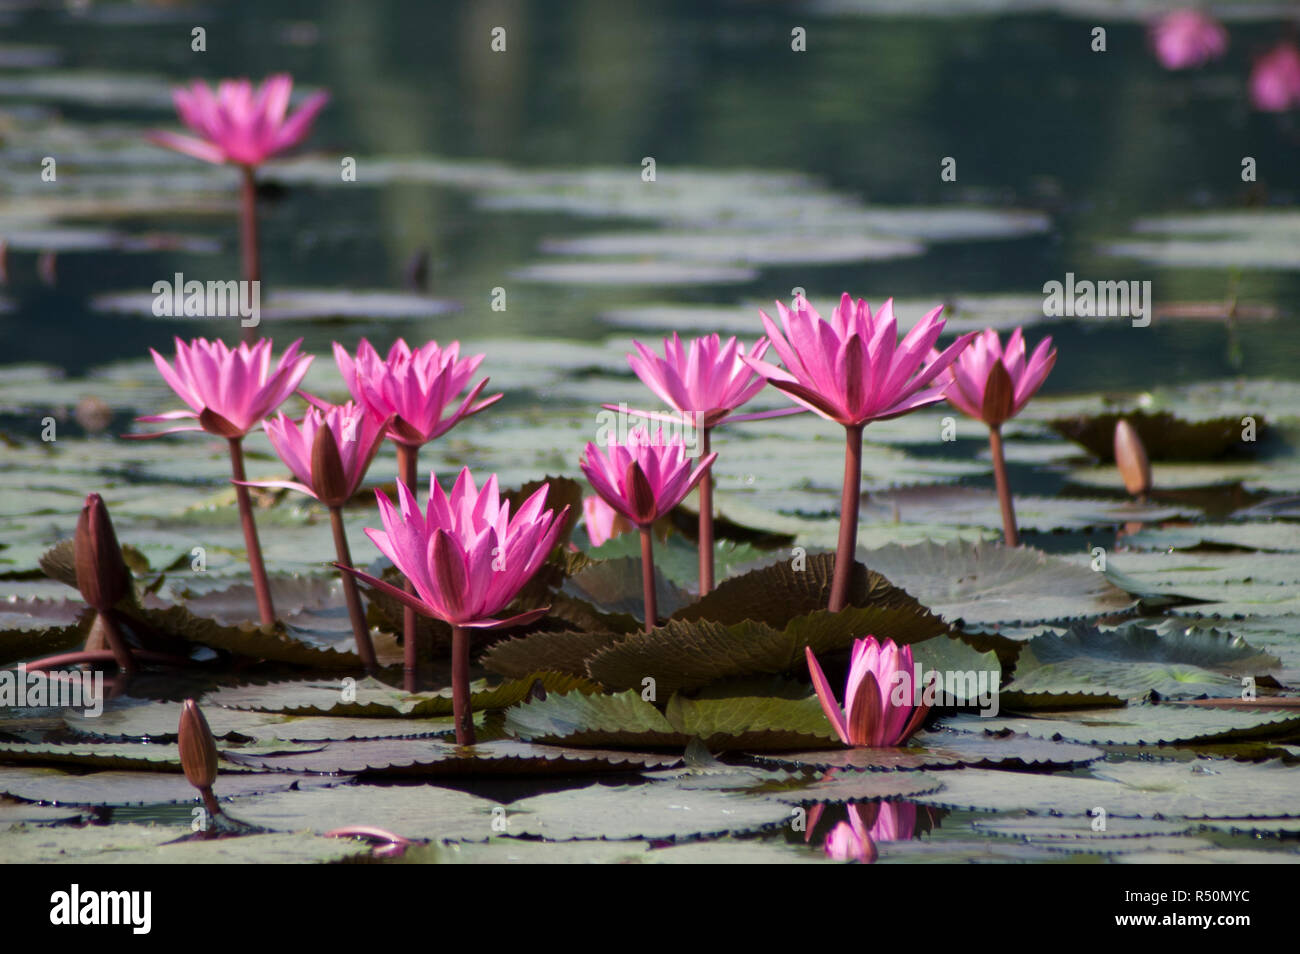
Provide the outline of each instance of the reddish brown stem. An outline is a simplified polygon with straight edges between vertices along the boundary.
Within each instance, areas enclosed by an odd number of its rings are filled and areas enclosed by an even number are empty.
[[[452,667],[453,709],[456,741],[457,745],[472,745],[476,742],[471,703],[469,677],[469,634],[467,628],[459,626],[452,626]]]
[[[711,465],[699,483],[699,530],[698,534],[699,562],[699,585],[700,595],[704,596],[712,590],[714,585],[714,544]],[[707,458],[710,452],[710,428],[704,426],[701,430],[700,460]]]
[[[210,786],[201,788],[200,791],[206,810],[210,818],[223,814],[221,809]]]
[[[376,657],[355,579],[351,574],[340,571],[345,598],[353,631],[357,651],[367,672],[374,672],[377,668]],[[350,551],[346,536],[341,509],[337,507],[330,507],[330,517],[338,561],[348,566],[352,565]]]
[[[115,654],[109,650],[81,650],[73,652],[59,654],[26,663],[25,668],[27,672],[36,672],[82,664],[118,662]],[[132,650],[131,655],[138,662],[153,662],[171,665],[191,665],[192,659],[144,650]]]
[[[251,496],[248,488],[242,484],[246,479],[242,447],[242,437],[229,438],[232,472],[251,574],[262,624],[270,626],[275,624],[276,618],[252,509]]]
[[[243,278],[247,282],[260,282],[261,276],[258,228],[255,173],[252,166],[242,166],[241,172],[240,235]],[[255,327],[244,327],[244,337],[250,344],[256,342],[260,336]]]
[[[652,526],[648,525],[640,528],[641,538],[641,551],[645,616],[644,627],[646,632],[652,631],[657,624],[657,605],[653,556],[653,549]]]
[[[100,618],[106,638],[119,669],[123,674],[129,676],[134,674],[136,667],[132,653],[113,610],[109,609],[100,613]]]
[[[417,615],[415,610],[408,606],[403,606],[403,615],[404,685],[407,692],[417,692]],[[414,495],[416,492],[418,447],[401,443],[396,443],[398,462],[399,478]],[[408,579],[405,584],[406,592],[414,594],[414,587]]]
[[[994,469],[995,479],[1002,515],[1005,541],[1007,546],[1019,546],[1019,539],[1013,503],[1006,468],[1002,438],[999,427],[991,425],[989,440]]]
[[[828,609],[833,612],[843,609],[846,604],[852,571],[856,556],[856,545],[860,502],[863,425],[846,426],[845,464],[842,491],[840,525],[833,579]]]

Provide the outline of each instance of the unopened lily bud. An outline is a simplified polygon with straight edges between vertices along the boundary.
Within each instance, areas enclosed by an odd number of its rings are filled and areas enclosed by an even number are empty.
[[[179,724],[179,745],[182,767],[188,781],[201,791],[212,788],[218,774],[218,757],[214,738],[203,714],[193,699],[188,699],[184,702]]]
[[[993,361],[987,377],[984,391],[981,416],[983,421],[991,427],[998,427],[1013,415],[1015,386],[1011,377],[1001,360]]]
[[[74,562],[78,588],[86,602],[103,614],[130,592],[131,577],[116,537],[110,515],[99,494],[88,495],[78,520],[74,538]]]
[[[312,448],[311,474],[313,490],[320,501],[330,507],[339,507],[344,505],[350,496],[348,482],[336,439],[330,427],[322,426],[317,429]]]
[[[1124,418],[1116,422],[1113,445],[1115,461],[1127,491],[1135,497],[1142,497],[1150,492],[1152,481],[1150,464],[1143,444],[1136,430]]]

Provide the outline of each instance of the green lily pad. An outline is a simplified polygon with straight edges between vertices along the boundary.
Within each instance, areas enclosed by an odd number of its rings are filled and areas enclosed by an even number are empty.
[[[1044,634],[1027,642],[1020,653],[1013,680],[1003,691],[1032,697],[1036,706],[1056,707],[1124,702],[1146,698],[1155,693],[1164,698],[1239,697],[1242,691],[1242,677],[1262,674],[1281,665],[1278,659],[1256,650],[1239,637],[1210,630],[1162,633],[1132,624],[1111,630],[1075,625],[1066,635]]]
[[[947,620],[974,623],[1031,622],[1107,615],[1129,609],[1135,601],[1099,573],[1073,565],[1031,548],[956,541],[945,545],[925,544],[910,547],[890,546],[863,555],[868,566],[908,591],[930,609]]]
[[[197,802],[199,794],[180,772],[128,771],[99,771],[86,774],[73,774],[53,767],[35,765],[18,767],[0,767],[0,792],[22,799],[66,805],[107,806]],[[316,780],[279,774],[243,772],[229,773],[222,772],[213,787],[214,794],[221,800],[323,784],[337,779]]]
[[[4,862],[20,864],[240,864],[336,863],[368,853],[368,847],[342,839],[290,834],[255,834],[230,838],[190,840],[193,833],[186,827],[126,824],[108,826],[36,828],[8,833]]]
[[[581,678],[588,678],[586,660],[602,649],[626,637],[626,633],[561,631],[563,632],[539,632],[494,643],[480,658],[481,664],[490,671],[512,678],[523,678],[532,673],[547,671],[569,674]]]
[[[1300,551],[1300,523],[1277,521],[1273,522],[1250,522],[1161,527],[1145,527],[1136,533],[1124,536],[1125,546],[1142,550],[1194,549],[1210,545],[1261,551],[1291,552]]]
[[[1011,768],[1064,768],[1087,764],[1103,757],[1103,752],[1090,746],[1011,735],[979,735],[941,730],[917,734],[908,746],[897,748],[861,748],[764,755],[758,756],[762,761],[820,769],[875,770],[912,770],[969,766]]]
[[[794,785],[769,795],[773,800],[793,804],[807,804],[817,802],[839,803],[892,798],[911,798],[944,789],[945,785],[939,776],[916,771],[885,772],[836,770],[829,772],[821,779],[801,785]],[[953,773],[942,773],[944,778]]]
[[[1156,705],[1130,705],[1122,709],[1086,710],[1033,718],[950,716],[941,720],[945,727],[972,732],[1014,732],[1042,739],[1062,739],[1086,744],[1139,745],[1181,744],[1289,737],[1300,727],[1300,714],[1258,711],[1243,712],[1224,709],[1209,709],[1167,703]]]
[[[24,599],[11,598],[0,603],[0,664],[29,658],[41,654],[52,654],[71,649],[84,644],[93,618],[93,611],[84,603],[66,600]]]

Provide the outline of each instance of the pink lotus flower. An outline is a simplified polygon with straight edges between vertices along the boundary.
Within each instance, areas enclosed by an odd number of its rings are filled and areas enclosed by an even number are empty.
[[[1250,93],[1252,102],[1257,109],[1270,112],[1283,112],[1300,105],[1300,50],[1292,43],[1282,43],[1256,62],[1250,77]]]
[[[189,88],[177,88],[172,95],[182,123],[198,134],[199,138],[170,132],[154,132],[149,137],[154,143],[212,163],[232,163],[248,167],[258,166],[266,160],[297,145],[309,134],[312,122],[329,99],[328,93],[318,92],[310,96],[293,115],[285,119],[294,80],[287,73],[270,76],[255,92],[250,80],[222,80],[214,93],[203,81],[194,81]]]
[[[582,506],[587,534],[593,547],[599,547],[609,540],[630,529],[626,520],[598,496],[590,496],[583,499]]]
[[[875,845],[880,842],[903,841],[911,839],[915,829],[917,810],[913,803],[873,802],[866,805],[852,804],[848,806],[849,821],[837,823],[828,835],[823,848],[830,859],[841,861],[855,860],[863,863],[873,863],[879,856]]]
[[[1151,39],[1157,58],[1163,67],[1170,70],[1179,70],[1198,67],[1225,54],[1228,44],[1228,35],[1223,26],[1210,16],[1196,9],[1180,9],[1171,12],[1159,19],[1151,28]]]
[[[249,482],[253,486],[287,488],[307,494],[332,507],[342,506],[355,494],[386,434],[387,422],[355,403],[348,403],[323,410],[313,406],[299,423],[282,413],[276,419],[265,421],[263,426],[275,451],[300,481],[273,481]]]
[[[860,298],[855,304],[846,292],[828,322],[803,298],[796,298],[792,310],[777,302],[785,336],[768,315],[759,311],[771,342],[783,361],[784,368],[745,355],[743,360],[789,397],[828,420],[847,426],[862,426],[872,421],[892,418],[943,400],[943,386],[934,381],[968,344],[975,334],[964,335],[935,358],[929,353],[946,324],[939,316],[943,306],[933,309],[899,342],[891,298],[873,315],[868,304]]]
[[[504,397],[499,393],[479,401],[478,397],[488,382],[487,377],[477,383],[449,414],[448,408],[466,386],[483,360],[483,354],[461,359],[458,341],[443,349],[433,340],[412,351],[403,339],[397,339],[384,360],[367,340],[361,339],[355,361],[341,344],[334,343],[335,359],[354,401],[366,406],[381,418],[392,415],[391,437],[395,442],[417,447],[444,434],[461,420],[485,409]]]
[[[395,507],[382,491],[376,491],[384,530],[365,529],[371,540],[414,585],[415,595],[348,566],[341,568],[426,616],[441,619],[456,627],[489,628],[520,625],[545,615],[545,607],[502,620],[494,616],[508,605],[551,553],[568,510],[543,510],[550,485],[542,485],[511,518],[509,501],[500,501],[496,475],[491,475],[479,491],[467,467],[462,471],[448,496],[431,474],[427,513],[422,513],[413,492],[398,481],[399,506]]]
[[[806,648],[806,657],[815,690],[824,711],[844,745],[859,747],[891,747],[901,745],[919,728],[928,710],[926,706],[896,705],[893,698],[899,685],[911,688],[913,677],[913,658],[910,646],[898,647],[889,639],[880,646],[872,635],[854,642],[846,685],[845,707],[842,711],[810,646]],[[906,674],[905,682],[899,678],[898,673]]]
[[[711,453],[692,469],[683,438],[665,439],[661,428],[651,437],[644,428],[634,428],[629,432],[626,444],[611,443],[603,454],[595,443],[588,443],[580,466],[595,491],[610,507],[640,528],[646,528],[671,511],[703,477],[707,468],[717,456]]]
[[[676,332],[664,341],[664,358],[635,340],[636,354],[628,354],[629,365],[641,380],[666,404],[683,415],[700,415],[698,426],[708,428],[733,420],[748,419],[752,416],[728,418],[728,414],[754,397],[766,383],[742,359],[743,355],[755,360],[762,358],[770,344],[761,337],[746,354],[734,336],[723,345],[718,334],[691,339],[689,350],[684,349]]]
[[[294,342],[282,355],[273,372],[270,367],[272,340],[262,339],[252,346],[242,343],[232,350],[224,342],[197,338],[186,344],[177,337],[174,368],[156,351],[149,349],[160,374],[190,409],[142,417],[136,420],[151,422],[190,419],[197,420],[199,425],[178,427],[160,433],[204,430],[225,438],[241,438],[278,407],[298,387],[312,360],[312,356],[298,354],[301,338]],[[126,435],[136,438],[161,436],[157,434]]]
[[[1057,354],[1051,347],[1051,337],[1044,337],[1027,361],[1022,329],[1018,328],[1011,333],[1004,352],[996,329],[987,329],[966,348],[949,368],[941,382],[946,385],[945,395],[952,405],[969,416],[995,427],[1019,413],[1041,386],[1054,366]],[[994,376],[994,367],[1000,364],[1009,379],[1010,389],[1004,388]]]

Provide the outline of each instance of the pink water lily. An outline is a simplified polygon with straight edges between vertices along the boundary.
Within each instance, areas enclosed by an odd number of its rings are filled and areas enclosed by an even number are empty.
[[[487,377],[475,384],[464,397],[459,397],[485,357],[481,354],[461,359],[459,342],[453,342],[444,349],[432,340],[413,350],[400,337],[391,347],[385,360],[365,338],[360,341],[355,360],[340,343],[333,344],[336,362],[353,399],[382,417],[393,416],[391,438],[401,444],[419,446],[444,434],[465,418],[478,413],[501,399],[503,395],[499,393],[480,400],[479,396],[488,383]]]
[[[664,339],[664,357],[639,342],[632,341],[637,353],[628,353],[628,363],[643,383],[670,407],[684,415],[699,415],[698,426],[710,428],[731,420],[746,419],[750,417],[728,418],[730,412],[748,402],[763,388],[765,381],[742,358],[761,359],[768,350],[769,342],[760,337],[748,351],[733,336],[724,344],[717,334],[692,339],[686,348],[675,331],[671,337]],[[762,416],[774,416],[770,411]]]
[[[760,311],[767,334],[785,367],[748,357],[742,359],[795,402],[846,428],[845,463],[836,564],[827,608],[835,612],[845,607],[855,554],[860,500],[863,427],[871,421],[892,418],[943,400],[944,388],[939,376],[968,344],[975,334],[964,335],[937,356],[930,354],[944,327],[941,305],[927,313],[900,341],[891,298],[873,314],[867,302],[844,294],[828,322],[802,297],[795,298],[792,309],[777,302],[782,328]]]
[[[354,400],[370,409],[377,417],[390,418],[389,435],[397,446],[398,480],[413,488],[418,484],[418,454],[420,446],[448,432],[456,423],[489,407],[504,396],[500,393],[479,399],[489,380],[485,377],[460,397],[483,360],[483,354],[461,358],[459,341],[444,348],[432,340],[413,350],[402,338],[393,343],[385,360],[365,338],[361,339],[354,359],[343,346],[335,341],[333,348],[337,366]],[[416,691],[417,645],[416,610],[408,606],[404,612],[403,633],[405,684],[408,691]]]
[[[762,419],[802,412],[803,408],[789,408],[739,415],[731,413],[755,396],[766,383],[742,358],[762,359],[770,344],[761,337],[747,352],[734,336],[724,344],[718,334],[694,338],[686,348],[676,332],[664,341],[663,357],[639,342],[632,342],[637,352],[627,354],[629,364],[641,380],[666,404],[679,413],[681,421],[700,430],[700,458],[710,455],[711,429],[723,423]],[[713,588],[714,562],[712,488],[711,474],[707,470],[699,484],[699,567],[700,595],[706,594]],[[654,412],[636,412],[650,419],[665,417]]]
[[[1151,38],[1156,56],[1163,67],[1170,70],[1182,70],[1201,66],[1213,59],[1223,56],[1228,46],[1228,33],[1219,22],[1204,12],[1189,8],[1173,10],[1152,24]]]
[[[297,354],[301,339],[293,343],[281,357],[275,369],[271,369],[272,341],[264,338],[250,346],[246,341],[232,350],[222,342],[197,338],[186,344],[177,337],[175,363],[171,366],[157,351],[150,351],[162,377],[190,409],[142,417],[141,421],[195,420],[197,424],[178,427],[161,433],[202,430],[227,439],[246,550],[262,624],[274,625],[275,614],[246,482],[242,444],[244,436],[274,410],[298,387],[313,358]],[[131,434],[131,438],[155,437],[161,434]]]
[[[180,118],[198,137],[169,132],[154,132],[149,137],[154,143],[212,163],[231,163],[247,166],[257,166],[274,156],[294,147],[306,138],[316,116],[328,101],[330,95],[322,91],[310,95],[292,116],[287,113],[294,80],[287,74],[275,74],[255,89],[248,79],[222,80],[214,90],[200,80],[174,90],[173,99]]]
[[[920,727],[929,709],[925,705],[895,704],[896,689],[901,685],[907,687],[904,698],[910,698],[913,679],[913,656],[910,646],[899,647],[887,639],[881,646],[872,635],[854,642],[846,684],[844,709],[840,707],[811,648],[806,646],[806,658],[815,691],[825,713],[843,744],[856,747],[891,747],[901,745]]]
[[[660,427],[652,437],[645,428],[633,428],[628,432],[626,444],[610,443],[603,453],[595,443],[587,443],[580,466],[595,491],[608,505],[638,527],[646,528],[677,506],[702,478],[706,468],[717,456],[713,453],[693,467],[681,435],[668,440]]]
[[[402,482],[398,482],[399,503],[396,507],[382,491],[375,491],[384,528],[365,531],[375,545],[414,584],[415,596],[362,572],[351,570],[357,577],[426,615],[460,627],[491,628],[524,624],[546,614],[543,608],[508,618],[496,618],[541,565],[554,547],[567,510],[543,510],[550,485],[542,485],[511,517],[509,500],[501,500],[495,473],[478,490],[468,468],[462,470],[448,496],[431,474],[427,512],[422,513],[414,494]]]
[[[941,380],[946,386],[946,397],[952,405],[967,415],[984,422],[989,428],[990,449],[1004,525],[1004,538],[1008,545],[1018,545],[1019,539],[1001,435],[1001,424],[1019,413],[1042,385],[1055,364],[1057,352],[1051,348],[1051,337],[1044,338],[1027,359],[1022,329],[1018,328],[1011,332],[1005,350],[995,329],[986,329],[944,373]]]
[[[1300,105],[1300,50],[1294,43],[1284,42],[1274,48],[1255,63],[1250,76],[1250,94],[1252,102],[1257,110],[1272,112],[1284,112]]]
[[[271,362],[273,342],[263,338],[251,346],[245,342],[232,349],[221,341],[196,338],[187,344],[175,338],[176,354],[173,366],[155,350],[150,349],[155,365],[165,381],[190,408],[186,411],[176,411],[136,418],[145,422],[192,420],[198,422],[154,434],[126,435],[135,438],[153,437],[176,432],[204,430],[225,438],[243,437],[288,398],[299,385],[314,357],[298,354],[301,338],[289,346],[272,371]]]
[[[935,358],[929,352],[943,331],[942,305],[929,311],[899,342],[892,298],[888,300],[873,314],[866,300],[853,301],[846,292],[828,322],[802,297],[795,299],[792,309],[777,302],[782,328],[765,313],[759,312],[772,344],[785,367],[746,356],[743,360],[789,397],[828,420],[847,426],[862,426],[874,420],[889,419],[943,400],[943,387],[935,379],[951,363],[975,335],[964,335]]]
[[[395,507],[382,491],[376,491],[384,530],[365,529],[371,540],[412,583],[414,594],[342,563],[340,568],[424,615],[444,620],[452,626],[452,681],[457,744],[473,744],[474,732],[469,700],[469,628],[490,628],[520,625],[538,619],[547,612],[547,606],[502,619],[496,615],[510,603],[541,566],[554,547],[568,511],[543,510],[550,485],[544,484],[511,517],[509,501],[501,501],[495,473],[478,489],[466,467],[447,496],[431,474],[427,512],[422,513],[414,494],[401,480],[398,484],[399,505]]]
[[[651,529],[654,522],[669,513],[704,477],[717,454],[713,452],[701,458],[693,469],[682,436],[666,439],[660,427],[652,437],[644,428],[632,428],[624,444],[611,442],[603,453],[595,443],[587,443],[580,466],[594,490],[606,504],[640,529],[646,632],[657,626],[657,604]]]
[[[342,405],[310,408],[298,423],[282,413],[276,418],[265,421],[263,426],[274,450],[298,480],[249,482],[254,486],[292,489],[309,495],[330,506],[342,506],[355,494],[386,435],[388,421],[351,401]]]
[[[1027,359],[1022,329],[1016,328],[1009,337],[1004,351],[997,331],[990,328],[978,336],[959,356],[942,379],[948,401],[964,413],[991,426],[997,426],[1018,414],[1042,385],[1055,364],[1057,352],[1051,348],[1052,339],[1046,336]],[[1005,388],[1000,380],[1001,371],[1006,373],[1011,388]]]

